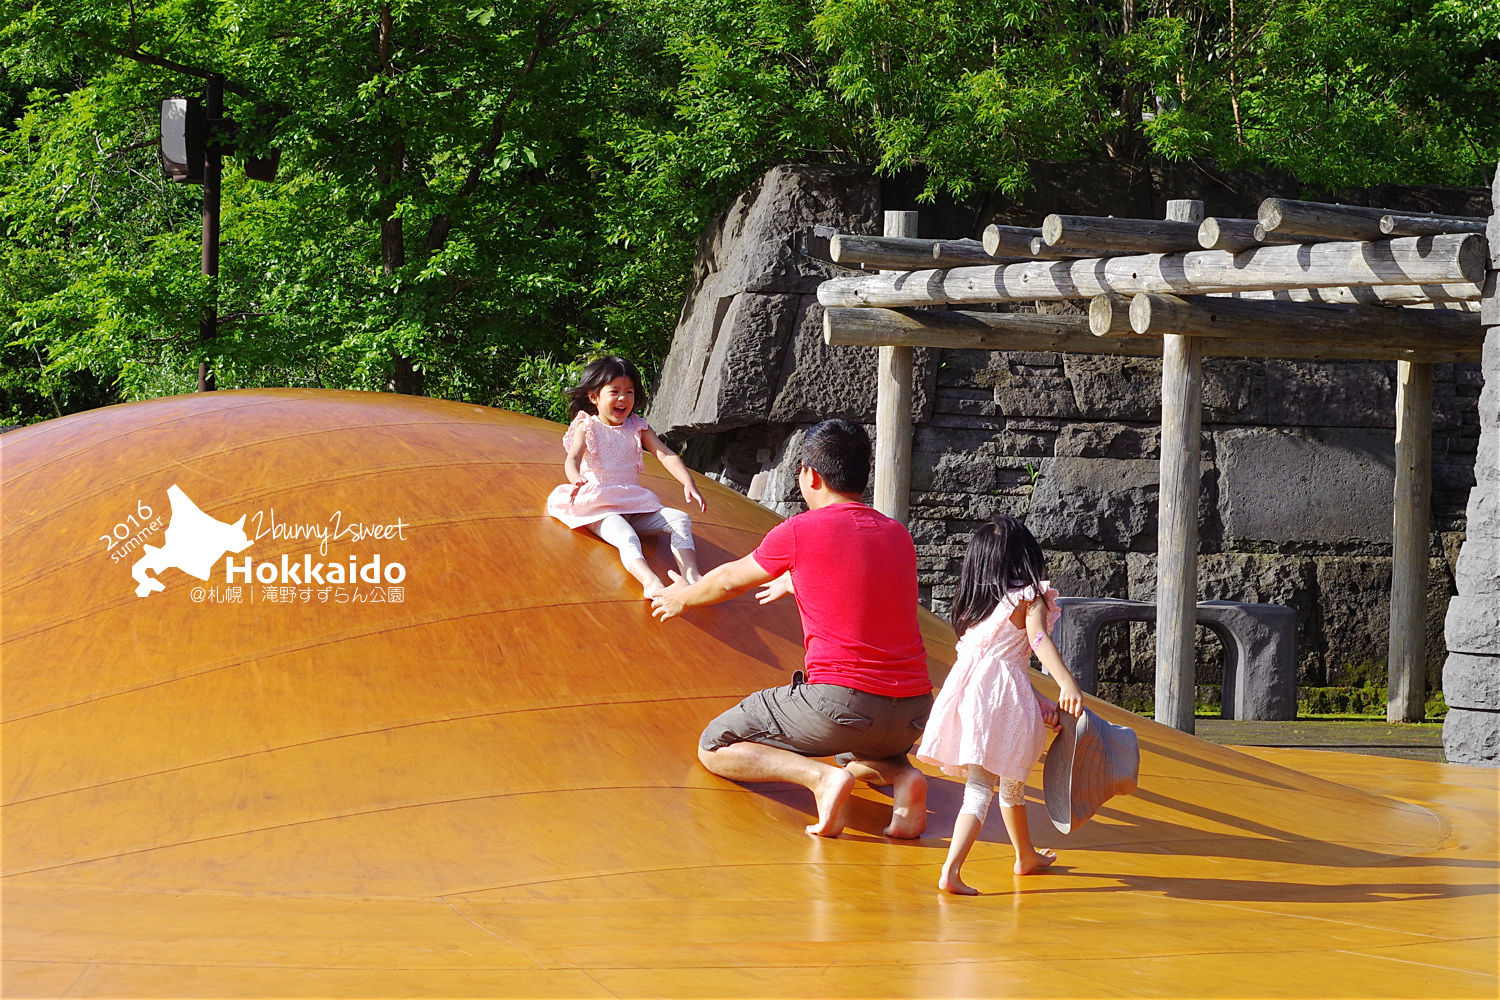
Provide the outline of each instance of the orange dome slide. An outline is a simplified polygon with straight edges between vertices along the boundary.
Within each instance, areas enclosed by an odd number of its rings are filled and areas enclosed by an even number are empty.
[[[702,724],[748,690],[783,682],[801,660],[800,628],[791,602],[762,607],[750,596],[658,624],[608,545],[552,522],[541,503],[561,475],[561,426],[478,406],[382,394],[255,389],[171,398],[82,413],[0,436],[0,696],[3,700],[0,913],[5,997],[217,997],[1496,996],[1497,791],[1495,770],[1295,751],[1232,752],[1092,701],[1141,736],[1140,788],[1067,837],[1052,830],[1033,773],[1031,830],[1062,857],[1050,874],[1015,879],[1000,818],[993,814],[964,872],[986,895],[959,900],[934,890],[961,785],[933,776],[928,834],[914,843],[882,838],[890,799],[862,787],[839,839],[807,837],[811,798],[795,786],[740,786],[704,772],[693,752]],[[704,567],[744,554],[776,519],[753,503],[708,482],[695,530]],[[934,677],[952,662],[951,630],[923,613]],[[671,502],[680,490],[653,462],[645,481]]]

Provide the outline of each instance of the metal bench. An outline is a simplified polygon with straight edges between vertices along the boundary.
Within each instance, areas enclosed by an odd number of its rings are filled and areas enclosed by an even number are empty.
[[[1197,603],[1197,622],[1212,630],[1221,640],[1225,649],[1222,701],[1224,718],[1262,720],[1288,720],[1296,717],[1295,611],[1282,605],[1208,601]],[[1062,657],[1082,689],[1091,695],[1097,691],[1099,634],[1104,625],[1119,621],[1156,622],[1157,611],[1155,603],[1120,599],[1064,597],[1058,601],[1062,614],[1053,636]]]

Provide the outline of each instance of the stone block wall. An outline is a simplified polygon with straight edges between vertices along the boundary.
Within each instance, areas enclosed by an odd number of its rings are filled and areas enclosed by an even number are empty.
[[[1447,657],[1443,675],[1443,689],[1450,708],[1443,729],[1445,752],[1449,761],[1500,766],[1500,291],[1496,281],[1500,266],[1500,174],[1498,170],[1494,184],[1494,210],[1487,230],[1492,262],[1481,317],[1488,330],[1482,366],[1483,390],[1479,401],[1480,435],[1475,473],[1477,481],[1467,505],[1467,535],[1455,566],[1457,594],[1449,605],[1446,619]]]
[[[1308,687],[1384,679],[1388,632],[1394,468],[1394,364],[1212,359],[1205,362],[1200,598],[1287,604],[1298,613],[1299,683]],[[910,528],[917,544],[924,601],[945,612],[969,533],[987,517],[1006,512],[1025,518],[1047,551],[1052,575],[1065,595],[1154,599],[1161,365],[1155,360],[1048,352],[918,351]],[[810,256],[803,235],[819,224],[850,232],[879,232],[879,209],[911,207],[905,193],[857,171],[783,167],[771,172],[726,214],[727,226],[706,234],[699,257],[699,290],[688,301],[647,419],[682,449],[689,463],[785,514],[797,512],[796,455],[803,431],[821,418],[841,415],[873,425],[875,351],[823,346],[816,283],[841,271]],[[1480,439],[1478,365],[1440,365],[1435,371],[1434,476],[1428,643],[1429,688],[1439,688],[1446,654],[1443,631]],[[919,207],[922,237],[978,236],[989,222],[1035,225],[1049,212],[1155,215],[1143,190],[1205,199],[1209,214],[1251,218],[1261,197],[1288,191],[1242,184],[1238,193],[1195,188],[1193,177],[1119,180],[1105,168],[1048,183],[1029,201]],[[1126,703],[1150,697],[1155,652],[1152,626],[1119,624],[1104,634],[1101,694]],[[1475,215],[1473,191],[1380,190],[1379,204]],[[741,264],[752,252],[726,252],[725,231],[756,243],[773,279],[758,280]],[[1220,674],[1218,640],[1200,629],[1199,681],[1210,686]],[[756,314],[748,297],[763,296],[796,302]],[[818,191],[829,195],[817,216],[798,213]]]

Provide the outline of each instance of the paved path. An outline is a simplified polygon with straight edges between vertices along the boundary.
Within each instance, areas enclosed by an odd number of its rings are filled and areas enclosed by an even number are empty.
[[[1220,745],[1325,749],[1354,753],[1444,762],[1440,722],[1413,724],[1393,724],[1382,721],[1349,719],[1315,720],[1302,719],[1282,722],[1247,721],[1200,717],[1195,721],[1196,735]]]

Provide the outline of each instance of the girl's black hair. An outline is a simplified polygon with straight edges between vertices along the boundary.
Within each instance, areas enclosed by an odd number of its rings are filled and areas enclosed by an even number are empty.
[[[1039,543],[1020,520],[1009,515],[996,518],[982,525],[973,533],[963,560],[958,589],[950,610],[951,621],[959,636],[989,616],[1008,592],[1030,585],[1043,594],[1044,559]]]
[[[590,362],[584,369],[576,386],[570,390],[569,420],[580,412],[596,414],[598,410],[589,397],[617,378],[624,376],[631,380],[635,393],[635,413],[643,407],[645,393],[639,372],[631,362],[617,356],[607,355]]]

